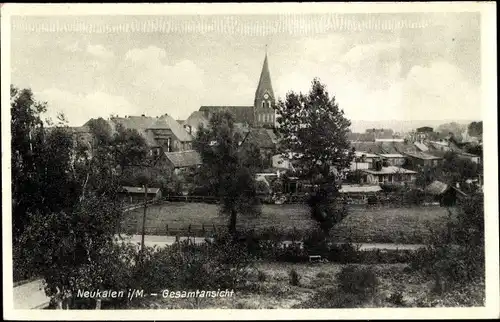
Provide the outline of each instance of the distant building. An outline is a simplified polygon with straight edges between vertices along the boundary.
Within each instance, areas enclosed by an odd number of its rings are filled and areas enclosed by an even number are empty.
[[[147,193],[144,187],[137,187],[123,186],[119,192],[119,194],[124,202],[131,204],[139,203],[144,202],[146,197],[148,201],[157,200],[161,198],[162,194],[160,188],[149,188],[148,186]]]
[[[403,166],[405,163],[405,158],[402,154],[398,153],[391,153],[393,154],[387,153],[389,154],[379,154],[383,161],[386,161],[389,165],[396,166]]]
[[[174,173],[179,173],[190,169],[194,169],[203,163],[198,152],[194,150],[189,150],[187,151],[169,152],[165,152],[164,155],[165,156],[164,161],[167,168],[173,169]]]
[[[361,170],[363,174],[362,181],[364,183],[372,184],[389,183],[397,183],[401,184],[406,183],[410,183],[416,179],[417,172],[398,167],[392,166],[382,167],[379,169],[371,169]]]
[[[263,162],[262,168],[272,167],[273,161],[273,156],[275,156],[278,142],[278,140],[275,134],[272,129],[260,128],[254,128],[249,129],[240,145],[243,149],[244,148],[251,145],[258,147],[260,151]]]
[[[205,117],[203,112],[201,111],[194,111],[185,121],[184,119],[181,124],[188,133],[193,136],[196,136],[198,130],[200,126],[203,126],[204,128],[208,128],[209,124],[209,120]]]
[[[372,169],[373,167],[374,161],[380,157],[376,154],[366,152],[356,151],[355,152],[355,156],[350,166],[350,171],[362,170],[365,169]]]
[[[469,153],[463,152],[456,154],[458,158],[465,159],[477,164],[481,163],[481,157],[477,155]]]
[[[140,116],[112,117],[108,121],[113,130],[119,124],[129,129],[135,129],[144,137],[148,145],[158,154],[162,152],[168,152],[183,151],[192,149],[192,142],[193,138],[180,124],[167,114],[157,117]]]
[[[463,196],[465,195],[463,192],[452,186],[442,182],[435,180],[425,188],[424,191],[425,194],[430,196],[435,202],[439,202],[440,205],[445,206],[454,206],[457,200],[457,195]]]
[[[424,127],[417,128],[416,131],[418,133],[431,133],[433,132],[433,128],[431,127],[424,126]]]
[[[406,163],[408,168],[412,169],[417,170],[424,167],[434,167],[440,165],[443,159],[442,157],[436,156],[429,154],[421,152],[408,152],[404,154],[407,161]]]

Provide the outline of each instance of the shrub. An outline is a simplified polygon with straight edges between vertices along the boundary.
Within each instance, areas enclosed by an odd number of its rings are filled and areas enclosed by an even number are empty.
[[[267,276],[264,271],[259,270],[258,273],[257,278],[259,282],[265,282],[267,278]]]
[[[292,269],[289,274],[289,280],[290,284],[294,286],[298,286],[300,282],[301,277],[295,269]]]
[[[347,293],[358,294],[366,294],[366,295],[374,293],[378,284],[378,278],[372,271],[367,268],[361,268],[354,266],[348,266],[343,268],[341,272],[337,275],[337,279],[339,284],[340,289]]]
[[[405,306],[406,304],[403,297],[403,293],[399,291],[397,291],[393,293],[388,297],[387,301],[397,306]]]
[[[298,307],[303,308],[353,308],[362,306],[366,302],[366,298],[359,294],[346,293],[339,289],[335,287],[330,287],[318,290],[311,298],[298,306]]]

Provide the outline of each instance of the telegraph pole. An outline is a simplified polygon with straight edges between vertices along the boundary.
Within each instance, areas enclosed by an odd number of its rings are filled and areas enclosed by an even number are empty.
[[[144,250],[145,238],[145,226],[146,220],[147,206],[148,186],[147,184],[143,187],[145,187],[144,204],[144,210],[142,223],[142,227],[141,246],[141,258],[142,260]]]

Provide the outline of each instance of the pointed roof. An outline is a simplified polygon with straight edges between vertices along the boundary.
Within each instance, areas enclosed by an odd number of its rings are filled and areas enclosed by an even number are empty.
[[[267,90],[272,99],[274,99],[274,92],[272,86],[269,68],[268,66],[268,62],[267,53],[266,53],[258,85],[255,96],[255,99],[260,98],[263,96]]]

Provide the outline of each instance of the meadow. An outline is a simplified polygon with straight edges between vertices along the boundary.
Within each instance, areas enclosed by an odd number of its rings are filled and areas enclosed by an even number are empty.
[[[370,207],[351,206],[348,211],[348,216],[333,228],[331,234],[334,239],[339,242],[374,243],[399,243],[414,244],[425,243],[431,235],[433,230],[438,231],[445,229],[449,214],[447,209],[442,207],[400,207],[396,208],[382,207]],[[146,234],[153,235],[187,235],[208,236],[215,230],[220,229],[226,225],[226,217],[219,214],[219,206],[214,204],[170,202],[162,204],[149,206],[147,210],[146,221]],[[287,204],[283,205],[263,205],[261,214],[257,217],[238,216],[238,229],[254,229],[259,232],[272,227],[280,231],[288,231],[295,230],[304,233],[316,227],[316,223],[310,217],[309,206],[302,204]],[[122,225],[124,233],[137,234],[141,232],[142,224],[143,209],[139,208],[124,214]]]

